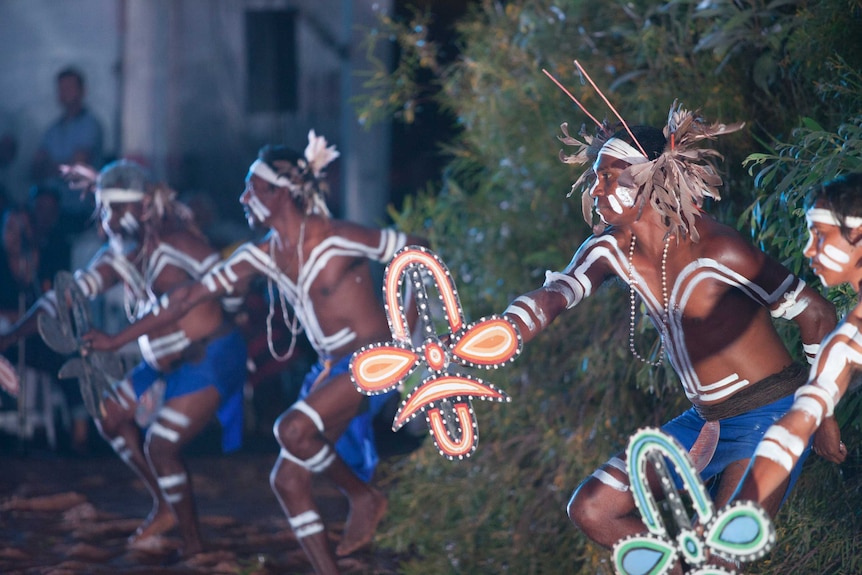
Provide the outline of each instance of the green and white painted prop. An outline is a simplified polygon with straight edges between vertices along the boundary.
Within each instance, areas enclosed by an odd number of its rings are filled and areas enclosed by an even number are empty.
[[[636,432],[630,439],[627,451],[627,466],[633,498],[649,533],[626,537],[617,542],[613,549],[613,563],[616,573],[623,575],[666,575],[680,560],[687,566],[689,575],[732,575],[737,572],[706,564],[709,558],[714,555],[733,563],[753,561],[764,556],[775,544],[775,531],[769,516],[756,502],[738,501],[716,512],[712,501],[687,452],[674,438],[655,428],[644,428]],[[661,506],[649,484],[648,473],[651,469],[655,472],[664,495],[665,506]],[[672,466],[681,481],[683,492],[679,490],[667,463]]]

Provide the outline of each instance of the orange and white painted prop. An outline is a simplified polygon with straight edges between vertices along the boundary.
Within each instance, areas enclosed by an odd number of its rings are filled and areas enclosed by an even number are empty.
[[[453,363],[472,368],[496,369],[512,361],[521,352],[522,340],[514,324],[501,316],[491,315],[467,326],[454,282],[448,269],[437,255],[421,246],[407,246],[400,250],[386,268],[383,291],[385,311],[393,337],[392,341],[364,346],[352,356],[350,364],[351,377],[358,390],[367,395],[381,394],[402,385],[417,368],[423,365],[429,374],[404,398],[391,427],[396,431],[423,411],[439,453],[451,460],[468,458],[475,450],[478,439],[478,428],[471,400],[476,399],[504,402],[510,401],[509,396],[489,382],[453,370]],[[425,283],[425,278],[430,278],[438,291],[443,313],[449,328],[447,333],[437,335],[432,314],[433,302],[429,301]],[[421,329],[422,345],[414,346],[405,313],[411,290],[415,299]],[[401,290],[408,281],[406,294]]]

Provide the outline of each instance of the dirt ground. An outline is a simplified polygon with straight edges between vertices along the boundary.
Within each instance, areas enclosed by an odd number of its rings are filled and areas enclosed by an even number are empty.
[[[312,573],[270,488],[268,478],[278,450],[261,444],[226,456],[206,448],[188,457],[206,547],[205,552],[185,561],[177,561],[175,551],[180,542],[176,532],[168,533],[167,546],[159,551],[131,551],[126,546],[126,539],[150,511],[150,499],[142,484],[114,454],[102,446],[85,456],[34,448],[13,440],[0,441],[0,573],[9,575],[124,574],[233,574],[256,575],[290,574],[303,575]],[[398,573],[398,558],[370,546],[341,561],[342,573],[386,575]],[[347,510],[346,501],[333,486],[321,483],[315,489],[332,542],[339,540]]]

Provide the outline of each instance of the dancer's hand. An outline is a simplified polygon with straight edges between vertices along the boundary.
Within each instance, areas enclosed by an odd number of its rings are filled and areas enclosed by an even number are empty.
[[[840,430],[837,422],[834,417],[830,417],[823,420],[822,424],[815,433],[813,451],[828,461],[838,464],[842,463],[846,459],[847,453],[846,445],[841,441]]]
[[[117,347],[113,342],[113,337],[98,330],[92,330],[82,336],[82,340],[84,341],[86,350],[103,351],[114,351]]]

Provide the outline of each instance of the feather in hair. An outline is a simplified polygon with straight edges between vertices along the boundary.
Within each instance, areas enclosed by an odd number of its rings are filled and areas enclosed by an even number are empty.
[[[651,162],[629,166],[620,176],[619,183],[624,186],[640,189],[655,210],[667,218],[669,232],[689,235],[694,242],[700,239],[695,225],[705,198],[721,199],[719,188],[723,183],[712,160],[724,157],[714,149],[694,147],[701,141],[740,130],[745,124],[706,123],[698,111],[690,112],[675,100],[669,112],[667,125],[663,130],[668,142],[662,154]]]
[[[559,140],[566,145],[575,147],[575,153],[566,155],[562,149],[559,153],[559,157],[562,162],[567,164],[582,165],[586,164],[587,168],[573,184],[566,197],[570,197],[577,191],[581,191],[582,214],[585,222],[595,228],[592,211],[593,203],[589,193],[595,173],[593,169],[593,165],[601,149],[613,133],[612,129],[605,119],[592,136],[587,133],[585,125],[582,125],[578,133],[582,140],[571,136],[568,129],[568,123],[564,123],[559,126],[564,136],[558,136]]]
[[[334,146],[327,147],[328,141],[322,136],[317,136],[312,128],[308,134],[308,144],[304,151],[304,155],[309,169],[315,178],[319,178],[324,168],[341,155]]]

